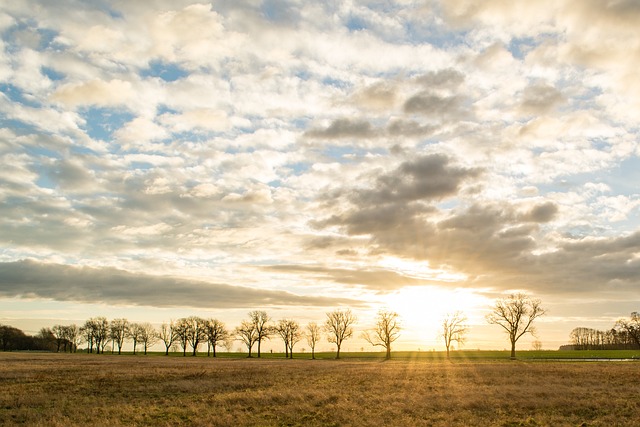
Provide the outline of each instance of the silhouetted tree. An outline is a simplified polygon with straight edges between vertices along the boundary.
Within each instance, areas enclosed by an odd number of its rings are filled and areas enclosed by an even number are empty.
[[[537,318],[545,314],[546,311],[541,307],[541,301],[530,297],[522,293],[515,293],[504,298],[497,300],[491,312],[486,317],[487,323],[499,325],[508,333],[511,346],[511,358],[515,360],[516,354],[516,343],[524,334],[529,333],[535,335],[535,330],[532,325],[533,321]]]
[[[447,314],[444,318],[442,324],[442,330],[441,335],[445,342],[447,357],[448,359],[450,356],[450,347],[453,341],[459,344],[464,343],[466,334],[468,330],[468,326],[466,324],[467,319],[462,312],[458,311],[451,314]]]
[[[312,353],[312,359],[315,359],[315,348],[317,344],[321,338],[321,328],[314,322],[310,322],[306,328],[306,338],[307,342],[311,349]]]
[[[401,327],[400,323],[398,319],[399,315],[395,312],[384,309],[378,312],[376,320],[376,324],[373,330],[363,332],[362,338],[374,346],[382,346],[386,351],[386,358],[387,360],[391,358],[391,344],[398,339],[400,335]]]
[[[228,339],[229,334],[224,323],[216,319],[210,319],[206,321],[205,330],[205,337],[207,341],[208,350],[207,351],[207,356],[209,356],[212,348],[213,352],[213,357],[216,357],[216,346]]]
[[[113,319],[110,324],[110,337],[114,343],[114,344],[118,346],[118,354],[121,354],[121,350],[125,339],[126,339],[130,332],[130,325],[127,319],[120,318],[118,319]]]
[[[341,346],[344,340],[350,338],[353,334],[353,325],[357,320],[356,316],[348,309],[346,310],[336,310],[332,312],[326,313],[327,318],[324,327],[328,336],[327,341],[337,345],[336,359],[340,359],[340,352]]]
[[[285,358],[293,358],[293,349],[296,343],[299,342],[302,336],[299,323],[294,320],[290,319],[281,319],[278,323],[275,328],[276,333],[282,338],[285,345]]]
[[[251,358],[252,356],[251,352],[253,346],[257,340],[257,332],[253,323],[245,320],[241,322],[240,326],[236,327],[235,332],[236,336],[247,346],[248,352],[248,357]]]
[[[617,327],[624,331],[633,342],[637,348],[640,348],[640,312],[632,312],[629,319],[621,319],[616,322],[616,327]]]
[[[176,339],[175,325],[173,321],[168,322],[170,323],[163,323],[160,328],[158,335],[160,339],[164,344],[166,348],[165,355],[169,355],[169,350],[173,344]]]
[[[154,345],[159,340],[159,336],[152,324],[147,322],[139,323],[139,340],[143,345],[144,351],[144,355],[147,355],[148,348]],[[135,347],[134,352],[135,354]]]
[[[254,328],[256,333],[257,353],[257,357],[261,357],[261,344],[264,339],[269,339],[274,332],[273,328],[268,324],[272,320],[265,311],[256,310],[249,313],[250,321]]]
[[[186,318],[182,318],[177,320],[174,326],[175,335],[176,337],[176,341],[179,342],[183,350],[183,357],[186,356],[186,350],[189,344],[190,328],[189,322]]]
[[[142,327],[139,323],[131,323],[128,328],[127,337],[132,340],[133,348],[133,354],[136,355],[137,344],[142,341],[142,336],[143,338],[144,331]]]

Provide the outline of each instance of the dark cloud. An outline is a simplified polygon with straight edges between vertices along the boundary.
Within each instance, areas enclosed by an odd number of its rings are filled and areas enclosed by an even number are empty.
[[[413,120],[407,120],[397,119],[390,122],[387,127],[387,133],[391,136],[403,136],[412,137],[427,136],[436,132],[440,127],[429,124],[422,124]]]
[[[405,113],[414,114],[420,114],[432,118],[436,118],[441,120],[460,119],[465,117],[469,114],[464,104],[464,98],[458,95],[442,96],[428,91],[422,92],[411,97],[405,102],[403,108]]]
[[[428,88],[455,88],[464,82],[465,76],[461,72],[451,68],[450,68],[429,72],[414,79],[415,83],[422,85]]]
[[[442,284],[442,282],[432,280],[410,277],[391,270],[379,268],[335,268],[319,265],[278,265],[266,267],[267,270],[299,275],[301,274],[310,276],[315,280],[321,280],[354,286],[359,286],[378,291],[390,291],[409,286],[420,286]]]
[[[354,300],[325,297],[300,296],[287,292],[258,289],[162,276],[134,273],[112,268],[75,267],[66,265],[41,263],[29,260],[23,260],[14,262],[0,263],[0,296],[7,298],[37,298],[88,303],[125,304],[160,307],[229,308],[271,306],[333,306],[343,304],[356,304]]]
[[[548,113],[564,101],[563,95],[556,89],[552,86],[545,84],[534,84],[525,88],[520,106],[520,109],[527,114],[533,114],[535,115]]]
[[[304,136],[315,138],[333,139],[346,138],[368,138],[375,135],[373,127],[369,122],[361,120],[337,119],[330,124],[327,128],[321,129],[312,129],[306,132]]]
[[[407,202],[420,200],[425,201],[436,200],[456,194],[463,182],[480,176],[481,170],[473,168],[466,168],[453,165],[449,157],[441,154],[432,154],[423,156],[404,162],[392,172],[376,177],[374,188],[354,192],[352,199],[357,205],[378,205],[391,202]]]
[[[553,202],[548,201],[535,206],[528,212],[522,216],[522,220],[527,221],[539,223],[544,223],[553,220],[558,212],[558,206]]]

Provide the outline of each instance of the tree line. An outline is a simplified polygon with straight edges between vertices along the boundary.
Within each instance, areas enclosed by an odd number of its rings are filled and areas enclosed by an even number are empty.
[[[82,343],[86,343],[88,353],[104,353],[111,343],[110,351],[121,353],[125,342],[132,342],[134,355],[140,348],[146,355],[149,348],[160,343],[164,344],[166,356],[174,346],[181,348],[184,357],[189,353],[194,357],[201,346],[207,345],[207,356],[216,357],[216,348],[223,347],[230,351],[235,341],[240,341],[247,349],[249,358],[255,355],[261,358],[262,344],[267,340],[278,338],[283,342],[285,357],[293,359],[295,346],[304,339],[309,346],[314,360],[316,347],[323,337],[330,343],[335,344],[336,358],[340,358],[340,352],[344,341],[353,337],[357,317],[348,309],[338,309],[327,313],[323,324],[311,322],[303,326],[293,319],[281,319],[276,321],[264,310],[255,310],[248,313],[248,318],[241,321],[240,326],[230,329],[218,319],[191,316],[164,323],[158,328],[149,323],[135,323],[123,318],[109,320],[105,317],[96,317],[89,319],[82,325],[56,325],[51,328],[42,328],[36,337],[28,337],[15,328],[0,325],[0,347],[5,351],[24,349],[43,349],[51,351],[76,352]],[[539,300],[522,293],[514,293],[497,300],[486,318],[487,322],[501,327],[508,337],[511,345],[511,357],[515,358],[517,341],[526,334],[535,334],[533,321],[546,313]],[[374,327],[363,331],[360,337],[373,346],[380,346],[385,350],[386,358],[391,358],[392,345],[400,336],[402,328],[398,313],[383,308],[377,314]],[[443,339],[448,356],[453,343],[460,345],[465,342],[469,328],[466,316],[460,311],[446,315],[443,319],[439,335]],[[638,316],[635,312],[630,322],[638,325]],[[629,325],[622,320],[620,325]]]
[[[640,349],[640,312],[632,312],[629,319],[620,319],[614,324],[612,328],[604,331],[591,328],[581,327],[574,328],[570,334],[570,345],[562,347],[580,350],[607,349]]]

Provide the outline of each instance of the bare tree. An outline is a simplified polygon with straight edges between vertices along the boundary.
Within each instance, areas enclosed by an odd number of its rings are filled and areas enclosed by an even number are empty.
[[[467,331],[468,333],[467,318],[461,311],[457,311],[454,313],[450,313],[445,316],[442,323],[442,328],[441,335],[445,342],[447,357],[448,359],[450,356],[450,347],[453,342],[457,342],[459,345],[465,342]]]
[[[251,358],[252,357],[251,353],[253,345],[257,342],[257,332],[255,328],[253,323],[245,320],[241,322],[240,326],[236,327],[235,332],[239,340],[240,340],[247,346],[248,352],[248,357]]]
[[[285,345],[285,358],[293,358],[293,349],[296,343],[299,342],[302,336],[299,323],[294,320],[288,319],[281,319],[278,323],[275,328],[276,333],[282,338]]]
[[[375,326],[372,330],[364,331],[362,334],[362,338],[374,346],[382,346],[386,351],[386,358],[387,360],[391,358],[391,344],[399,338],[401,329],[400,323],[398,319],[399,315],[395,312],[384,309],[378,312]]]
[[[80,328],[80,332],[84,339],[87,344],[87,353],[93,353],[94,336],[93,328],[91,320],[87,320],[84,325]]]
[[[160,328],[158,335],[160,339],[164,344],[166,348],[165,355],[169,355],[169,350],[173,344],[176,339],[176,335],[174,322],[172,320],[168,323],[163,323]]]
[[[142,342],[145,331],[142,325],[138,323],[132,323],[129,328],[127,336],[132,340],[133,346],[133,353],[135,356],[138,343]]]
[[[486,317],[488,323],[498,325],[504,329],[509,336],[511,347],[511,359],[515,359],[516,355],[516,343],[524,334],[529,333],[535,336],[535,330],[532,325],[533,321],[547,312],[541,306],[541,301],[530,297],[522,293],[515,293],[504,298],[497,300],[491,312]]]
[[[138,324],[139,330],[139,342],[143,345],[144,351],[144,355],[147,355],[148,348],[152,346],[158,342],[159,336],[152,324],[148,322]],[[134,348],[134,354],[135,352],[135,346]]]
[[[256,333],[257,351],[257,357],[261,357],[261,344],[263,340],[270,338],[273,333],[273,328],[267,324],[272,320],[265,311],[256,310],[249,313],[250,321],[252,323]]]
[[[187,325],[187,339],[192,348],[192,356],[196,356],[197,350],[200,343],[206,339],[206,321],[199,317],[195,316],[191,316],[186,319]]]
[[[535,340],[531,342],[532,350],[537,351],[541,351],[543,346],[542,342],[539,340]]]
[[[110,324],[110,337],[114,343],[118,346],[118,354],[121,354],[121,350],[125,339],[128,337],[129,333],[130,325],[127,319],[121,318],[117,319],[113,319]]]
[[[183,350],[183,357],[186,356],[186,349],[189,343],[189,337],[190,333],[189,328],[189,323],[186,318],[182,318],[177,320],[174,326],[175,335],[175,339],[181,346]]]
[[[226,328],[224,323],[216,319],[209,319],[206,323],[205,330],[205,334],[207,342],[208,347],[207,356],[209,356],[212,348],[213,351],[213,357],[216,357],[216,346],[225,341],[229,337],[229,333]]]
[[[314,322],[310,322],[306,328],[306,338],[307,342],[311,349],[312,353],[312,359],[315,359],[315,348],[317,344],[321,338],[321,328]]]
[[[632,312],[629,319],[621,319],[616,322],[616,327],[624,331],[628,336],[635,344],[637,348],[640,348],[640,312]]]
[[[108,343],[109,337],[110,327],[109,322],[106,317],[100,317],[89,319],[91,325],[93,336],[93,341],[95,344],[96,349],[96,353],[103,353]]]
[[[51,334],[52,334],[55,339],[56,345],[56,352],[59,352],[61,346],[66,339],[65,337],[64,326],[62,325],[55,325],[50,329],[49,330]]]
[[[328,335],[327,340],[331,343],[333,343],[337,345],[336,359],[340,359],[340,352],[341,346],[344,340],[350,338],[353,334],[353,325],[357,320],[356,316],[348,309],[346,310],[336,310],[332,312],[326,313],[327,318],[324,327]]]
[[[70,346],[70,352],[76,352],[77,348],[80,343],[81,339],[81,335],[80,328],[76,324],[72,324],[65,327],[65,339],[69,342]]]

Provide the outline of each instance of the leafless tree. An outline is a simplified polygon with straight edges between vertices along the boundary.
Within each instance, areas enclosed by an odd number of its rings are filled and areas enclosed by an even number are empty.
[[[206,339],[206,321],[200,317],[194,316],[189,316],[186,320],[188,327],[187,333],[188,331],[187,339],[192,348],[192,356],[196,356],[198,347],[200,343]]]
[[[76,324],[72,324],[65,327],[65,337],[70,345],[70,352],[76,352],[77,348],[80,343],[81,339],[81,335],[80,328]]]
[[[516,343],[525,333],[530,333],[535,336],[535,330],[532,325],[535,319],[547,313],[541,306],[541,301],[530,297],[522,293],[514,293],[504,298],[497,300],[491,312],[486,317],[488,323],[498,325],[504,329],[509,336],[511,347],[511,358],[515,360],[516,354]]]
[[[213,352],[213,357],[216,357],[216,346],[225,341],[229,336],[229,332],[228,332],[224,323],[216,319],[209,319],[206,323],[205,330],[205,334],[207,342],[208,347],[207,356],[209,356],[212,348]]]
[[[249,313],[250,321],[252,323],[256,333],[257,351],[257,357],[261,357],[261,344],[264,339],[269,339],[274,332],[272,327],[270,327],[269,323],[271,319],[265,311],[256,310]]]
[[[190,333],[189,328],[189,323],[187,318],[178,319],[174,325],[175,336],[175,340],[180,344],[183,350],[183,357],[186,356],[186,349],[189,343],[189,337]]]
[[[543,346],[542,342],[539,340],[535,340],[531,343],[532,347],[532,350],[537,351],[541,351]]]
[[[241,322],[240,326],[236,327],[235,332],[236,336],[247,346],[248,352],[248,357],[251,358],[252,357],[251,353],[253,345],[257,342],[257,332],[255,328],[253,322],[245,320]]]
[[[138,343],[142,342],[145,331],[140,323],[132,323],[129,327],[127,337],[131,339],[133,344],[133,353],[135,356]]]
[[[353,334],[353,325],[357,320],[356,316],[348,309],[344,310],[336,310],[326,313],[327,318],[324,327],[328,336],[327,340],[331,343],[333,343],[337,345],[336,359],[340,359],[340,352],[341,346],[344,340],[350,338]]]
[[[59,352],[61,346],[65,341],[66,340],[64,328],[66,328],[62,325],[55,325],[50,329],[49,330],[50,332],[55,339],[56,345],[56,352]]]
[[[290,319],[281,319],[278,323],[275,328],[276,333],[282,338],[285,345],[285,358],[293,358],[293,349],[296,343],[299,342],[302,336],[299,323],[294,320]]]
[[[640,348],[640,312],[632,312],[629,319],[621,319],[616,322],[616,327],[624,331],[628,336],[635,344],[637,348]]]
[[[95,345],[96,349],[96,353],[102,353],[107,345],[108,343],[110,332],[110,327],[109,322],[106,317],[100,317],[92,318],[87,321],[92,334],[92,341]]]
[[[148,322],[138,324],[139,330],[139,342],[143,345],[144,351],[144,355],[147,355],[148,348],[152,346],[158,342],[159,336],[152,324]],[[134,355],[135,353],[135,345],[134,347]]]
[[[110,337],[114,343],[114,344],[118,346],[118,354],[121,354],[121,351],[124,341],[128,336],[130,332],[130,325],[127,319],[120,318],[118,319],[113,319],[110,323]]]
[[[398,339],[400,335],[401,327],[398,317],[400,316],[395,312],[384,309],[378,312],[375,326],[372,330],[364,331],[362,335],[362,338],[374,346],[382,346],[386,351],[386,358],[387,360],[391,358],[391,344]]]
[[[314,322],[310,322],[306,327],[306,338],[307,342],[311,349],[312,353],[312,359],[315,359],[315,348],[317,344],[321,338],[321,328]]]
[[[441,335],[445,342],[447,357],[448,359],[450,356],[450,347],[453,341],[459,344],[464,343],[468,331],[467,318],[461,311],[457,311],[454,313],[450,313],[445,316],[442,323],[442,328]]]
[[[165,355],[169,355],[169,350],[173,344],[176,339],[176,335],[174,322],[170,321],[169,323],[163,323],[160,328],[158,335],[160,339],[164,344],[166,348]]]

